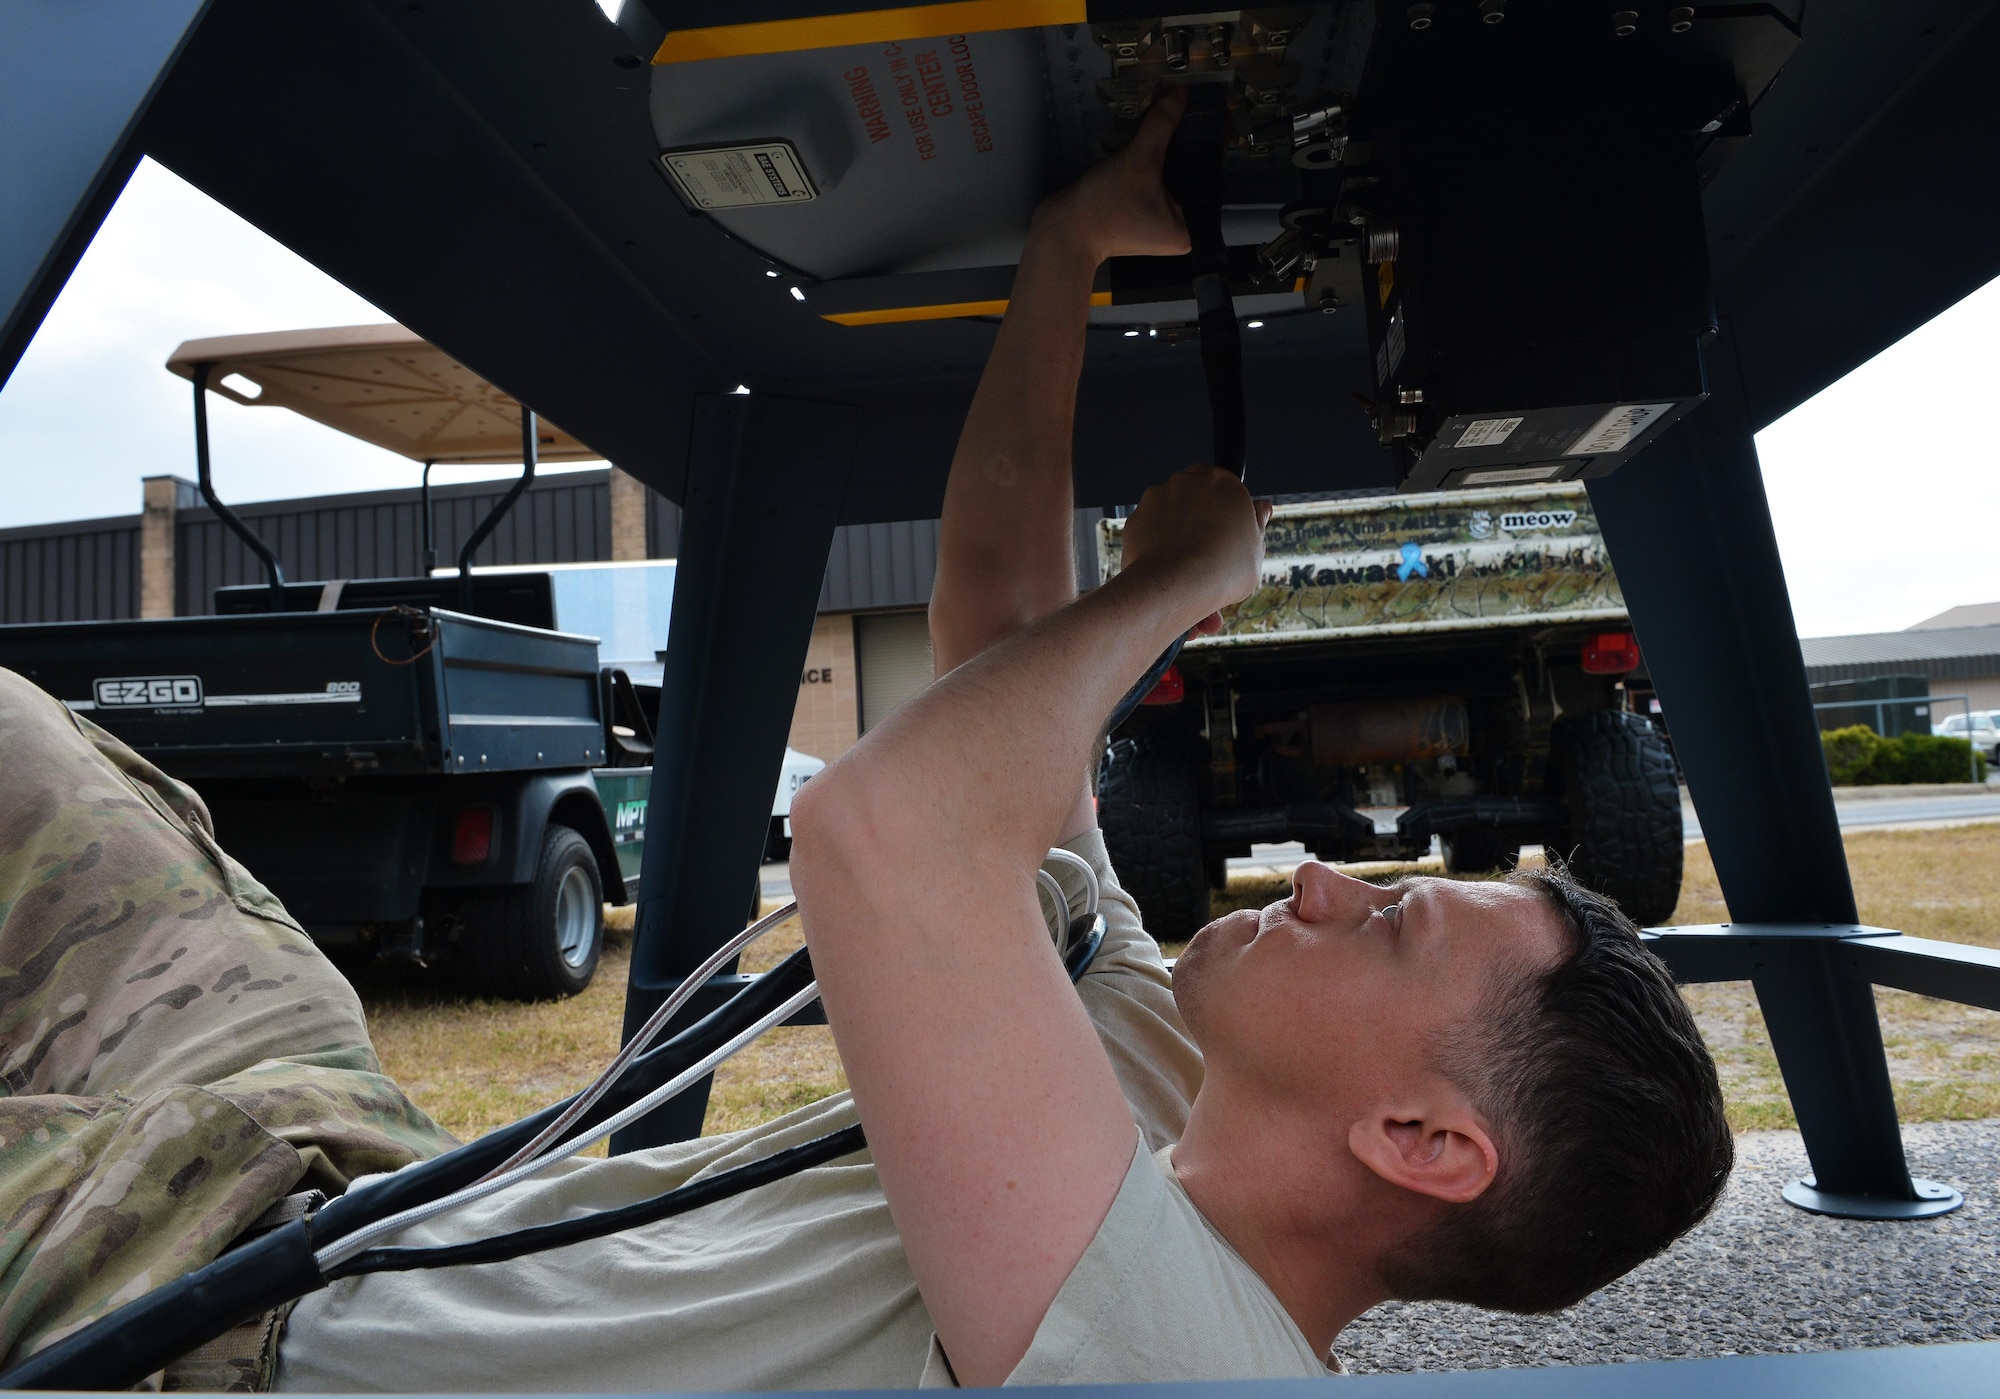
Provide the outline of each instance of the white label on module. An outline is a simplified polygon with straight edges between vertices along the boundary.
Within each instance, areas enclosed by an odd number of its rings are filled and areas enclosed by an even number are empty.
[[[1503,443],[1524,420],[1520,417],[1508,417],[1473,421],[1467,425],[1458,441],[1452,445],[1456,448],[1471,448]]]
[[[664,164],[691,203],[702,209],[722,209],[808,202],[816,198],[816,191],[793,147],[788,142],[776,141],[747,145],[675,151],[662,154]]]
[[[1607,412],[1566,451],[1564,455],[1592,455],[1620,451],[1674,406],[1667,403],[1621,405]]]

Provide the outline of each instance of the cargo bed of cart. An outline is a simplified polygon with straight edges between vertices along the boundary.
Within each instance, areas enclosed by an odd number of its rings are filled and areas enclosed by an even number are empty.
[[[594,767],[635,758],[605,716],[635,704],[622,672],[599,670],[597,639],[405,603],[361,609],[0,628],[0,660],[198,790],[211,811],[220,843],[251,870],[324,945],[427,960],[456,952],[476,983],[503,995],[555,995],[587,984],[601,943],[602,901],[624,902],[638,870],[640,823],[613,834]],[[648,767],[605,769],[618,802],[643,809]]]
[[[187,779],[530,771],[589,767],[605,761],[597,640],[446,611],[407,608],[79,623],[7,628],[2,646],[9,665],[80,713],[87,713],[176,775]]]

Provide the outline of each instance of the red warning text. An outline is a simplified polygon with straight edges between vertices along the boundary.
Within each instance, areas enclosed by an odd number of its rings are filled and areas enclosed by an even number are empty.
[[[960,106],[965,114],[976,153],[984,154],[993,151],[993,140],[969,43],[965,35],[950,37],[949,44],[953,76],[957,82]]]
[[[856,66],[843,74],[856,109],[872,144],[890,140],[892,132],[886,112],[865,66]]]

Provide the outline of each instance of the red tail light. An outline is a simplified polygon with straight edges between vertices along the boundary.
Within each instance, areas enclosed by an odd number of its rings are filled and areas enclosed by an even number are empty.
[[[494,819],[493,809],[485,806],[469,806],[461,809],[457,814],[453,831],[452,862],[461,865],[477,865],[487,863],[491,856]]]
[[[1185,696],[1185,681],[1176,664],[1167,668],[1153,687],[1140,702],[1144,705],[1169,705],[1181,702]]]
[[[1581,666],[1585,672],[1593,674],[1623,674],[1631,672],[1639,666],[1641,657],[1636,637],[1632,632],[1613,632],[1594,635],[1587,640],[1582,651]]]

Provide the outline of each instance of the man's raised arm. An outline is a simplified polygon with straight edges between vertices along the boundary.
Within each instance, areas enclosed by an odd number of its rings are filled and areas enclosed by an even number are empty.
[[[792,873],[826,1008],[894,1218],[927,1306],[961,1384],[999,1384],[1025,1354],[1050,1303],[1096,1232],[1134,1158],[1138,1132],[1101,1045],[1055,955],[1037,903],[1033,874],[1072,811],[1077,784],[1110,708],[1172,638],[1255,588],[1262,549],[1258,511],[1234,475],[1199,466],[1150,491],[1125,528],[1125,569],[1103,587],[1023,629],[942,677],[804,788],[795,806]]]
[[[942,675],[1028,622],[1072,600],[1076,594],[1072,541],[1071,443],[1078,382],[1083,360],[1089,296],[1097,267],[1109,256],[1181,254],[1189,248],[1186,230],[1161,181],[1165,151],[1186,98],[1179,90],[1155,103],[1129,147],[1038,209],[1014,278],[1010,301],[959,440],[947,485],[930,619],[937,675]]]
[[[1007,310],[960,437],[950,472],[941,522],[938,566],[929,612],[935,674],[942,676],[1008,635],[1074,599],[1072,444],[1074,411],[1085,343],[1089,297],[1097,268],[1110,255],[1179,255],[1189,247],[1185,228],[1162,183],[1162,160],[1186,96],[1175,91],[1154,105],[1128,148],[1038,209],[1017,269]],[[1063,840],[1095,824],[1090,794],[1080,772],[1071,786],[1075,807],[1059,834]]]

